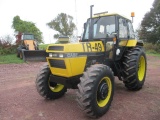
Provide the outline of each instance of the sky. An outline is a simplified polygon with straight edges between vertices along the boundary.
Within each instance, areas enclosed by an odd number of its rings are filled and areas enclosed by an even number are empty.
[[[130,14],[131,16],[131,12],[135,12],[134,23],[133,22],[134,29],[137,29],[146,12],[149,12],[154,0],[0,0],[0,37],[7,35],[15,36],[14,35],[14,31],[11,27],[13,19],[14,16],[18,15],[21,19],[26,21],[30,21],[36,24],[36,26],[40,29],[43,34],[43,39],[46,44],[50,43],[54,43],[56,41],[53,37],[53,36],[56,32],[48,27],[46,24],[47,23],[54,19],[58,14],[63,12],[64,13],[68,14],[74,17],[74,22],[76,23],[78,30],[78,35],[82,35],[83,25],[90,16],[90,5],[94,5],[93,10],[93,14],[96,13],[108,11],[110,13],[118,13],[127,17],[131,19]]]

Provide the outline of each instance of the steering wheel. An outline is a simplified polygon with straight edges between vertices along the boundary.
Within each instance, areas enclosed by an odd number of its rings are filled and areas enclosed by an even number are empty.
[[[109,37],[111,34],[112,33],[106,32],[106,36]]]

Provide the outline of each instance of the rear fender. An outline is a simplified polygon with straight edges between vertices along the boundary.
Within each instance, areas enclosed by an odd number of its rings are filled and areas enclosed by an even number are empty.
[[[137,40],[137,44],[136,45],[140,46],[144,46],[144,44],[143,40]]]
[[[144,46],[144,44],[142,40],[138,40],[134,39],[135,40],[128,40],[127,45],[126,43],[126,47],[134,47],[138,45],[139,46]]]

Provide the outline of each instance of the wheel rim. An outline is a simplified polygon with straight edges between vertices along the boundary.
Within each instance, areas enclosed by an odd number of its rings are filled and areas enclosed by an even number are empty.
[[[145,60],[144,56],[141,56],[139,60],[138,73],[138,77],[139,81],[143,81],[143,80],[145,73]]]
[[[110,78],[106,77],[105,77],[103,78],[102,78],[99,84],[97,94],[97,103],[99,107],[104,107],[108,102],[111,96],[111,93],[112,87]]]
[[[54,92],[60,92],[64,87],[64,85],[60,84],[59,84],[52,82],[49,81],[49,84],[48,82],[50,90]]]

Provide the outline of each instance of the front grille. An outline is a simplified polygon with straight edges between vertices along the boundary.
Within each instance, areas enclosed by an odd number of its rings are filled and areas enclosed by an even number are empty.
[[[59,68],[66,69],[66,66],[64,60],[57,60],[53,59],[55,60],[49,60],[51,67]]]
[[[64,49],[64,46],[49,46],[48,50],[61,51],[65,50]]]

